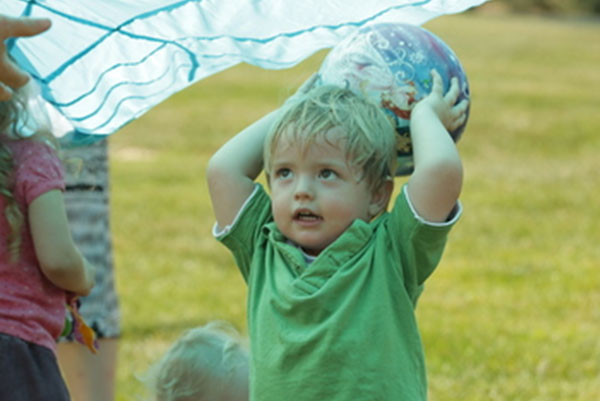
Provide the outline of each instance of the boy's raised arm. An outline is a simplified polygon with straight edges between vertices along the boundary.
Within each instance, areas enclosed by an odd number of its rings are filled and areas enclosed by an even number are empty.
[[[283,111],[283,108],[279,108],[250,125],[227,142],[211,157],[207,169],[207,180],[213,209],[218,226],[222,228],[232,223],[240,209],[254,189],[254,181],[263,169],[263,145],[269,130]],[[313,74],[298,88],[295,94],[289,97],[286,103],[308,92],[314,85],[317,79],[317,74]]]
[[[433,85],[431,93],[414,107],[411,114],[410,126],[415,168],[413,173],[408,182],[408,194],[411,201],[418,214],[427,221],[434,222],[445,222],[454,207],[461,191],[463,174],[462,163],[456,146],[448,131],[455,129],[465,121],[468,102],[465,100],[455,105],[459,94],[458,79],[453,78],[448,92],[444,95],[442,80],[437,71],[432,71]]]
[[[271,126],[277,117],[278,111],[276,110],[257,121],[239,133],[227,142],[211,157],[207,169],[207,181],[213,208],[218,226],[224,227],[232,223],[239,210],[254,188],[254,181],[262,171],[263,165],[263,144],[266,136]]]

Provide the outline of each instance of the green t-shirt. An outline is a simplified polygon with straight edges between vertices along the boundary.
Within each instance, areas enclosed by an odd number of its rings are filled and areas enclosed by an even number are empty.
[[[450,221],[442,224],[428,224],[418,217],[408,202],[405,190],[396,200],[393,209],[369,223],[358,219],[335,241],[323,251],[308,265],[301,250],[286,239],[273,223],[270,198],[261,186],[257,188],[245,204],[233,224],[217,236],[232,252],[248,286],[248,323],[251,347],[250,400],[255,401],[404,401],[427,400],[427,389],[423,350],[414,313],[414,309],[425,280],[437,266],[444,248],[448,232],[461,213],[459,205]]]

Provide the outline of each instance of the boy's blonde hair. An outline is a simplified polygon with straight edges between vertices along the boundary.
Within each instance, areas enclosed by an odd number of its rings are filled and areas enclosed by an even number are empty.
[[[361,179],[366,179],[371,190],[378,190],[384,183],[392,178],[396,168],[396,138],[394,128],[382,109],[364,97],[346,89],[330,85],[324,85],[309,90],[307,93],[295,96],[287,102],[278,121],[273,126],[266,139],[264,149],[264,168],[267,175],[271,175],[271,157],[279,141],[283,138],[290,139],[301,147],[305,148],[319,139],[326,139],[326,134],[333,128],[339,129],[346,140],[346,154],[351,164],[362,171]]]
[[[174,343],[160,361],[151,368],[148,382],[153,393],[155,401],[215,401],[223,399],[223,394],[231,392],[242,379],[242,385],[247,387],[248,373],[248,351],[245,343],[237,332],[230,324],[220,321],[216,321],[187,331]]]
[[[29,91],[27,86],[14,91],[12,99],[7,101],[0,101],[0,196],[5,199],[5,207],[3,212],[10,227],[8,238],[4,239],[7,243],[9,253],[13,261],[18,258],[21,241],[21,232],[24,221],[24,216],[14,198],[13,190],[12,173],[15,168],[12,155],[5,143],[7,141],[26,139],[21,128],[29,123],[30,119],[35,119],[29,113],[28,109]],[[42,126],[30,137],[35,140],[41,140],[56,148],[57,144],[48,127]]]

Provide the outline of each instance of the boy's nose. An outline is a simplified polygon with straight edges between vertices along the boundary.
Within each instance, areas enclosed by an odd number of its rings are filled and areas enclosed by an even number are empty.
[[[310,199],[314,196],[312,186],[311,180],[307,177],[302,176],[298,178],[295,189],[294,196],[295,200],[306,199]]]

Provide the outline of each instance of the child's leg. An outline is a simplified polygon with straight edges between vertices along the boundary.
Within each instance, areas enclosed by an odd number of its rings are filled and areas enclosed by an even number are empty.
[[[85,256],[96,268],[96,284],[89,296],[81,298],[80,313],[90,327],[96,331],[99,339],[99,349],[97,354],[92,354],[88,349],[69,338],[58,344],[58,358],[73,399],[77,401],[114,401],[114,395],[120,322],[118,298],[115,290],[109,217],[109,189],[107,145],[106,140],[92,145],[66,151],[67,168],[65,201],[67,213],[74,241]],[[69,163],[69,157],[81,162],[81,166],[78,170],[71,168],[78,163]]]
[[[60,373],[54,353],[50,349],[24,341],[18,338],[0,333],[0,400],[21,401],[70,401],[69,393]]]
[[[87,348],[76,342],[63,342],[58,345],[58,355],[62,371],[74,401],[101,400],[114,400],[118,347],[118,339],[99,339],[99,350],[97,354],[92,354]]]

